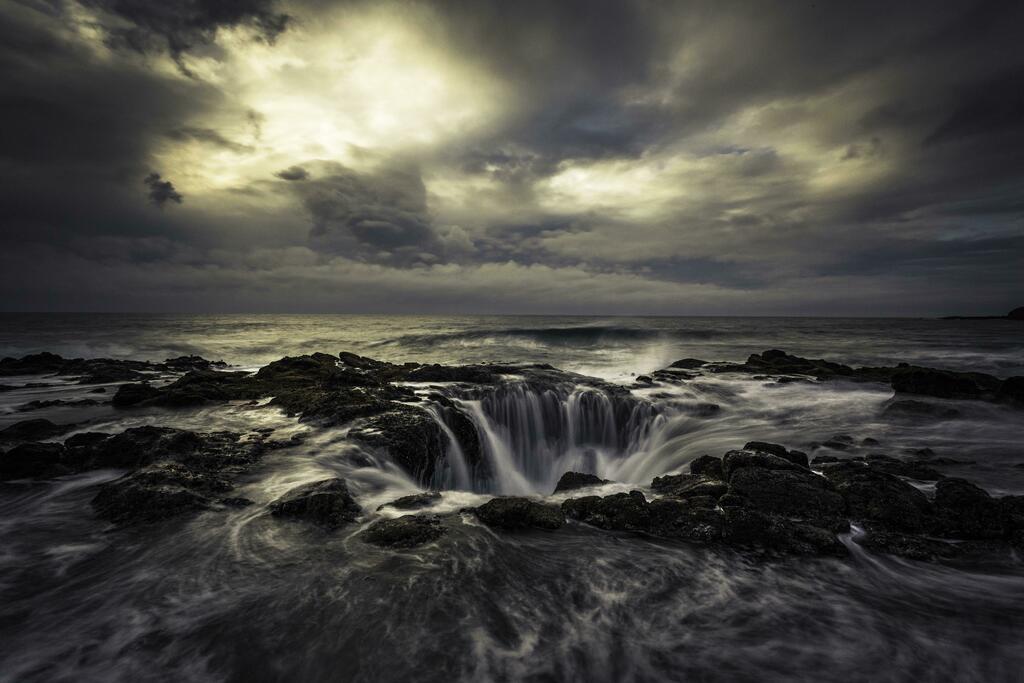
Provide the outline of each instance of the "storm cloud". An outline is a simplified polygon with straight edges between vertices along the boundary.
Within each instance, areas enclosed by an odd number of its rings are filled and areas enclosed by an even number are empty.
[[[929,315],[966,312],[1001,313],[1016,306],[1024,268],[1024,51],[1018,46],[1024,7],[999,3],[836,3],[527,1],[324,2],[320,0],[154,3],[126,0],[21,0],[0,7],[0,203],[5,241],[0,285],[7,310],[353,310],[695,314]]]

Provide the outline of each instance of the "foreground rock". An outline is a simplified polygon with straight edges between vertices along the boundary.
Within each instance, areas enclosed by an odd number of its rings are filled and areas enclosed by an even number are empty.
[[[595,475],[587,473],[573,472],[570,471],[563,474],[558,481],[552,493],[556,493],[606,484],[610,482]]]
[[[497,497],[476,508],[472,511],[479,520],[489,526],[507,530],[516,530],[537,529],[554,530],[562,527],[565,523],[565,515],[557,505],[544,503],[525,497]]]
[[[99,517],[120,524],[160,521],[185,512],[207,509],[213,505],[216,496],[232,489],[231,483],[225,479],[195,471],[178,463],[162,463],[138,471],[102,486],[91,503]]]
[[[18,422],[0,430],[0,442],[24,442],[50,439],[71,430],[75,425],[58,425],[46,419],[32,419]]]
[[[383,504],[378,507],[378,510],[388,507],[392,507],[396,509],[407,510],[418,509],[431,506],[442,500],[442,494],[436,490],[402,497],[388,503]]]
[[[361,509],[349,492],[346,480],[338,478],[331,478],[302,485],[292,489],[269,505],[270,513],[276,517],[296,519],[311,522],[327,529],[335,529],[356,520],[361,513]]]
[[[383,547],[394,548],[412,548],[436,541],[445,534],[445,530],[439,519],[433,516],[419,515],[406,515],[398,518],[378,520],[357,536],[364,542]]]

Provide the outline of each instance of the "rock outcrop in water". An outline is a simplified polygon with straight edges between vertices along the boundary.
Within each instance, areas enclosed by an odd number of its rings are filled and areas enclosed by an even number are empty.
[[[398,518],[378,520],[357,536],[364,542],[383,547],[394,548],[411,548],[420,546],[437,540],[445,534],[445,529],[440,520],[434,516],[420,515],[406,515]]]
[[[362,511],[349,492],[346,480],[338,478],[331,478],[305,484],[292,489],[269,505],[270,513],[277,517],[308,521],[328,529],[335,529],[356,520]]]

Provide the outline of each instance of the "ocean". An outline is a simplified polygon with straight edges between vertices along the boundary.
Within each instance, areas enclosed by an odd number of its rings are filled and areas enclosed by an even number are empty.
[[[1024,374],[1024,323],[1007,320],[278,315],[0,314],[0,357],[48,351],[69,357],[151,360],[195,354],[249,371],[288,355],[349,352],[393,363],[542,363],[593,378],[538,392],[515,382],[494,392],[433,387],[473,421],[493,475],[477,480],[455,466],[459,456],[450,444],[445,467],[425,483],[350,438],[351,423],[320,428],[260,403],[237,401],[187,408],[116,409],[87,387],[63,378],[0,377],[0,429],[31,417],[73,426],[66,435],[153,425],[207,432],[269,430],[296,443],[266,455],[232,493],[256,502],[245,508],[205,512],[152,527],[120,529],[96,518],[89,505],[99,486],[123,476],[124,470],[97,470],[49,479],[0,483],[0,680],[679,681],[1020,681],[1024,665],[1024,566],[1019,558],[992,564],[929,563],[870,552],[857,543],[858,528],[841,536],[850,557],[754,560],[735,551],[573,524],[555,533],[498,534],[462,511],[502,494],[563,501],[550,493],[563,472],[580,469],[612,481],[606,492],[650,491],[652,477],[681,472],[700,454],[720,455],[756,439],[816,454],[837,435],[854,445],[839,455],[930,453],[944,475],[966,478],[998,496],[1024,494],[1024,426],[1020,410],[991,402],[935,399],[952,417],[924,421],[893,418],[884,411],[894,394],[886,383],[776,382],[764,377],[723,373],[669,386],[635,381],[682,358],[739,362],[768,348],[858,366],[912,364],[1007,377]],[[356,525],[332,533],[271,520],[265,505],[294,486],[326,476],[344,476],[366,515]],[[404,552],[371,547],[355,536],[373,520],[395,514],[379,505],[428,487],[444,495],[430,512],[445,515],[447,532],[440,543]],[[26,412],[26,403],[66,401]],[[912,482],[930,496],[935,482]]]

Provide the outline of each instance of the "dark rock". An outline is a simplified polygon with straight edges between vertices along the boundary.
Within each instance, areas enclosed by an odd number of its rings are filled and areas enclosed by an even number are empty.
[[[808,524],[793,521],[780,516],[746,508],[724,508],[724,519],[722,538],[725,543],[732,546],[756,548],[773,553],[818,556],[830,556],[843,557],[848,551],[830,530]]]
[[[870,447],[879,446],[880,442],[872,437],[867,437],[861,440],[861,445],[863,446]]]
[[[101,486],[92,503],[98,516],[118,524],[128,524],[160,521],[187,512],[207,509],[212,503],[210,495],[230,490],[231,484],[223,479],[193,470],[177,463],[162,463],[132,473]]]
[[[957,538],[974,539],[1000,538],[1008,531],[1009,523],[1005,508],[986,492],[968,481],[958,478],[947,478],[937,482],[934,503],[937,519],[937,533]]]
[[[416,407],[396,405],[395,409],[369,418],[358,427],[349,432],[350,438],[378,450],[385,451],[390,458],[421,483],[430,482],[439,463],[445,458],[447,437],[430,414]]]
[[[588,473],[570,472],[566,472],[561,476],[554,489],[554,493],[601,485],[609,483],[609,481]]]
[[[35,374],[50,374],[58,372],[64,365],[65,361],[61,356],[46,352],[27,355],[20,359],[7,357],[0,360],[0,376],[5,376]]]
[[[61,467],[65,449],[61,444],[51,443],[24,443],[4,453],[0,452],[0,480],[9,480],[33,477],[51,476],[68,472]]]
[[[915,560],[925,561],[952,558],[958,555],[957,546],[938,540],[875,529],[868,532],[861,538],[857,539],[858,544],[871,551],[900,556]]]
[[[379,506],[378,510],[388,507],[404,510],[418,509],[434,505],[442,499],[442,494],[437,491],[429,491],[405,496]]]
[[[648,503],[648,531],[658,536],[683,540],[694,543],[707,544],[720,540],[724,524],[723,512],[714,509],[714,502],[709,499],[703,500],[696,499],[684,500],[669,498],[660,498]]]
[[[691,474],[710,478],[723,479],[722,459],[707,455],[703,455],[690,462],[689,467]]]
[[[883,411],[883,415],[890,418],[919,420],[928,419],[954,419],[960,416],[960,411],[947,406],[938,405],[914,399],[894,399],[888,403]]]
[[[152,404],[167,407],[182,407],[197,406],[212,402],[222,402],[232,400],[252,400],[268,394],[246,372],[226,372],[204,369],[190,371],[169,385],[160,390],[159,395],[147,401]]]
[[[16,407],[18,412],[28,412],[43,409],[57,407],[79,407],[100,405],[100,402],[94,399],[64,400],[56,399],[51,400],[34,400]]]
[[[107,388],[103,387],[99,387],[92,389],[87,393],[94,394],[102,394],[107,393]]]
[[[820,455],[822,456],[817,456],[812,460],[810,464],[815,465],[827,464],[831,464],[841,462],[843,460],[835,456],[827,455]]]
[[[357,536],[364,542],[379,546],[393,548],[410,548],[420,546],[437,540],[445,534],[445,530],[440,521],[433,516],[413,515],[408,515],[393,519],[383,519],[375,522]]]
[[[1024,320],[1024,307],[1018,307],[1009,312],[1006,317],[1012,320]]]
[[[423,365],[410,370],[406,375],[407,381],[426,382],[434,382],[480,384],[492,384],[500,380],[500,373],[488,366],[444,366],[435,364],[433,365]]]
[[[726,453],[722,462],[723,478],[730,481],[733,472],[741,468],[752,467],[774,470],[786,470],[807,471],[804,467],[791,461],[769,453],[740,450],[734,450]]]
[[[718,478],[713,478],[690,474],[658,476],[652,482],[651,488],[660,494],[678,498],[690,498],[706,496],[716,500],[728,491],[728,484]]]
[[[565,516],[603,529],[612,530],[646,531],[650,525],[650,515],[646,499],[639,490],[602,497],[590,496],[566,500],[561,506]]]
[[[946,476],[926,465],[915,462],[905,462],[883,456],[868,456],[872,469],[894,475],[924,481],[936,481]]]
[[[833,485],[846,504],[849,515],[856,520],[890,529],[914,533],[925,532],[931,525],[931,504],[922,492],[896,477],[877,470],[863,462],[848,461],[825,469],[823,474]]]
[[[221,498],[216,502],[219,504],[228,507],[233,507],[237,508],[246,507],[256,504],[250,499],[242,497],[224,497],[226,498]]]
[[[0,431],[0,441],[14,442],[21,441],[36,441],[48,439],[69,431],[74,425],[58,425],[46,419],[32,419],[18,422]]]
[[[175,372],[185,372],[193,370],[208,370],[217,367],[225,367],[228,365],[223,361],[211,361],[196,355],[165,359],[163,365],[166,369]]]
[[[147,374],[119,365],[109,365],[95,368],[79,378],[78,384],[106,384],[120,382],[129,382],[138,381],[146,378]]]
[[[702,367],[707,364],[707,361],[691,358],[687,358],[676,361],[669,366],[670,368],[689,369],[697,369]]]
[[[843,451],[847,450],[852,446],[849,443],[832,439],[826,441],[821,444],[822,446],[830,449]]]
[[[511,530],[517,530],[534,528],[551,530],[561,528],[565,522],[565,516],[558,505],[543,503],[524,497],[497,497],[473,510],[475,516],[488,526]]]
[[[640,375],[635,378],[635,383],[645,385],[650,385],[654,383],[654,380],[650,376],[644,375]]]
[[[112,405],[119,408],[123,408],[140,405],[149,401],[153,401],[161,396],[160,390],[146,383],[141,384],[125,384],[120,386],[111,400]]]
[[[292,489],[268,506],[273,516],[305,520],[329,529],[333,529],[356,520],[361,512],[361,508],[350,495],[346,481],[338,478],[331,478],[302,485]]]
[[[791,451],[780,445],[766,442],[753,441],[748,443],[744,446],[744,450],[757,452],[768,453],[787,460],[804,468],[809,468],[807,455],[800,451]]]
[[[997,398],[1002,401],[1018,404],[1024,404],[1024,376],[1015,376],[1004,380],[998,391]]]
[[[745,467],[734,470],[729,480],[729,493],[749,500],[748,506],[760,511],[797,519],[825,528],[844,531],[848,526],[846,519],[846,504],[827,479],[808,471],[772,470],[755,467]]]
[[[956,398],[965,399],[975,399],[982,398],[986,392],[995,389],[999,382],[996,378],[976,373],[962,373],[918,367],[898,368],[892,375],[892,387],[897,394],[915,394],[950,399]]]

